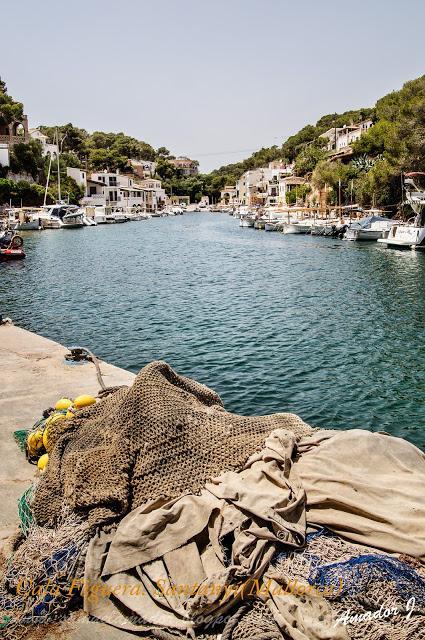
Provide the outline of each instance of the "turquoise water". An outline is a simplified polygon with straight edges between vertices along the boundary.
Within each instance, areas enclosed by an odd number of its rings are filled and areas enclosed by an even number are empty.
[[[391,250],[376,244],[363,244],[305,236],[291,236],[239,228],[238,221],[226,215],[204,213],[93,228],[26,234],[27,259],[20,263],[0,264],[0,312],[20,325],[69,346],[76,344],[87,347],[106,360],[135,372],[153,359],[166,359],[178,372],[194,377],[218,391],[229,410],[245,414],[263,414],[276,411],[294,411],[312,425],[342,428],[361,427],[401,435],[424,448],[425,442],[425,360],[424,335],[425,255],[409,251]]]

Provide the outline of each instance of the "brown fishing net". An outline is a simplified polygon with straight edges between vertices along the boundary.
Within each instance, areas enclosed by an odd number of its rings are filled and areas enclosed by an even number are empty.
[[[48,429],[49,465],[35,488],[30,504],[33,524],[8,564],[6,573],[0,583],[0,628],[5,638],[20,638],[32,623],[48,622],[63,615],[72,601],[67,590],[73,578],[83,576],[83,560],[89,538],[97,527],[119,520],[132,509],[151,500],[165,501],[187,492],[199,492],[208,480],[226,470],[241,468],[251,454],[262,448],[266,436],[275,429],[284,428],[294,432],[298,439],[314,431],[295,415],[285,413],[259,417],[243,417],[225,411],[221,399],[215,392],[193,380],[177,375],[165,362],[153,362],[141,371],[130,388],[121,388],[89,408],[80,410],[74,419],[59,421]],[[19,580],[36,588],[29,596],[18,593]],[[46,592],[51,584],[61,587],[57,593]]]
[[[77,593],[70,599],[69,586],[73,579],[83,576],[87,544],[95,529],[117,522],[132,509],[148,501],[164,501],[187,492],[199,492],[208,480],[226,470],[240,469],[253,452],[262,448],[266,436],[275,429],[283,428],[293,432],[297,439],[312,433],[312,429],[296,416],[284,413],[260,417],[245,417],[227,413],[216,393],[195,381],[179,376],[164,362],[154,362],[140,372],[131,388],[118,390],[95,405],[80,411],[74,419],[59,421],[50,428],[48,446],[50,458],[47,470],[36,486],[31,499],[31,525],[6,566],[0,585],[0,633],[5,639],[16,640],[23,636],[31,625],[59,619],[73,606],[82,606]],[[362,614],[384,607],[399,607],[398,616],[346,625],[348,636],[354,640],[425,640],[425,577],[423,568],[411,559],[393,557],[373,549],[349,543],[325,531],[309,534],[305,549],[290,552],[282,545],[269,570],[278,584],[287,584],[295,579],[306,584],[335,584],[342,577],[344,590],[328,597],[335,620],[346,612]],[[213,625],[208,629],[200,629],[200,637],[214,639],[220,632],[222,640],[276,640],[287,637],[278,627],[267,603],[257,598],[231,614],[219,630]],[[416,596],[415,613],[407,619],[406,604],[411,594]],[[175,638],[179,633],[159,630],[150,637]],[[18,587],[20,582],[35,588],[29,594]]]
[[[220,398],[215,392],[193,380],[177,375],[165,362],[152,362],[140,372],[131,388],[122,389],[79,414],[73,421],[61,421],[54,425],[49,433],[49,448],[57,441],[50,457],[48,468],[35,493],[33,511],[39,524],[54,523],[64,503],[73,511],[84,515],[92,525],[99,525],[109,520],[121,517],[130,510],[150,500],[167,500],[187,492],[198,493],[208,480],[226,470],[241,468],[251,454],[262,447],[266,436],[274,429],[284,428],[293,432],[299,438],[314,431],[295,415],[285,413],[258,417],[244,417],[226,412]]]

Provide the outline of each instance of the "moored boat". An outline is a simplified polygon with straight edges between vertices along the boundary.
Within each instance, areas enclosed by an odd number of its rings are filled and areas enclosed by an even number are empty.
[[[16,234],[12,230],[8,230],[0,233],[0,261],[6,261],[24,259],[26,255],[23,249],[23,241],[22,237]]]
[[[350,241],[375,241],[379,239],[387,237],[391,229],[396,223],[394,220],[378,215],[371,215],[352,223],[347,229],[343,238]]]
[[[391,246],[402,248],[409,248],[417,250],[425,250],[425,190],[418,187],[412,179],[418,176],[425,176],[425,172],[413,172],[405,174],[404,185],[406,200],[416,214],[415,218],[408,224],[399,223],[392,226],[387,236],[379,239],[378,242]]]
[[[64,215],[62,219],[62,224],[64,229],[69,229],[80,228],[86,226],[84,221],[85,215],[83,210],[75,210],[77,211],[72,211]]]
[[[311,232],[312,222],[310,221],[301,222],[300,220],[295,222],[283,223],[283,230],[282,228],[284,234],[308,234]]]

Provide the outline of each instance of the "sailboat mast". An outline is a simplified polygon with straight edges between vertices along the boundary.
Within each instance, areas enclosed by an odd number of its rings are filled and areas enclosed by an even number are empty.
[[[48,173],[47,177],[45,190],[44,197],[44,201],[43,206],[46,206],[47,195],[50,177],[51,168],[52,160],[52,153],[50,153],[49,156],[49,160]]]
[[[58,203],[62,202],[61,201],[61,194],[60,173],[60,154],[59,143],[58,130],[56,127],[56,138],[58,151],[57,152],[57,161],[58,181]]]

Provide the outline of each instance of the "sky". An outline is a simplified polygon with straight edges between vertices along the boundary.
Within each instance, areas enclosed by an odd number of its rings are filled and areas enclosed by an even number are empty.
[[[31,126],[72,123],[89,131],[122,131],[156,147],[165,146],[175,155],[186,155],[199,160],[201,171],[209,171],[230,162],[237,162],[263,146],[278,145],[309,122],[313,124],[324,114],[373,105],[378,98],[401,87],[404,82],[425,73],[425,39],[421,30],[425,17],[424,0],[350,0],[304,0],[300,2],[284,0],[67,0],[21,0],[18,7],[10,1],[0,0],[0,77],[6,81],[10,95],[23,103]]]

